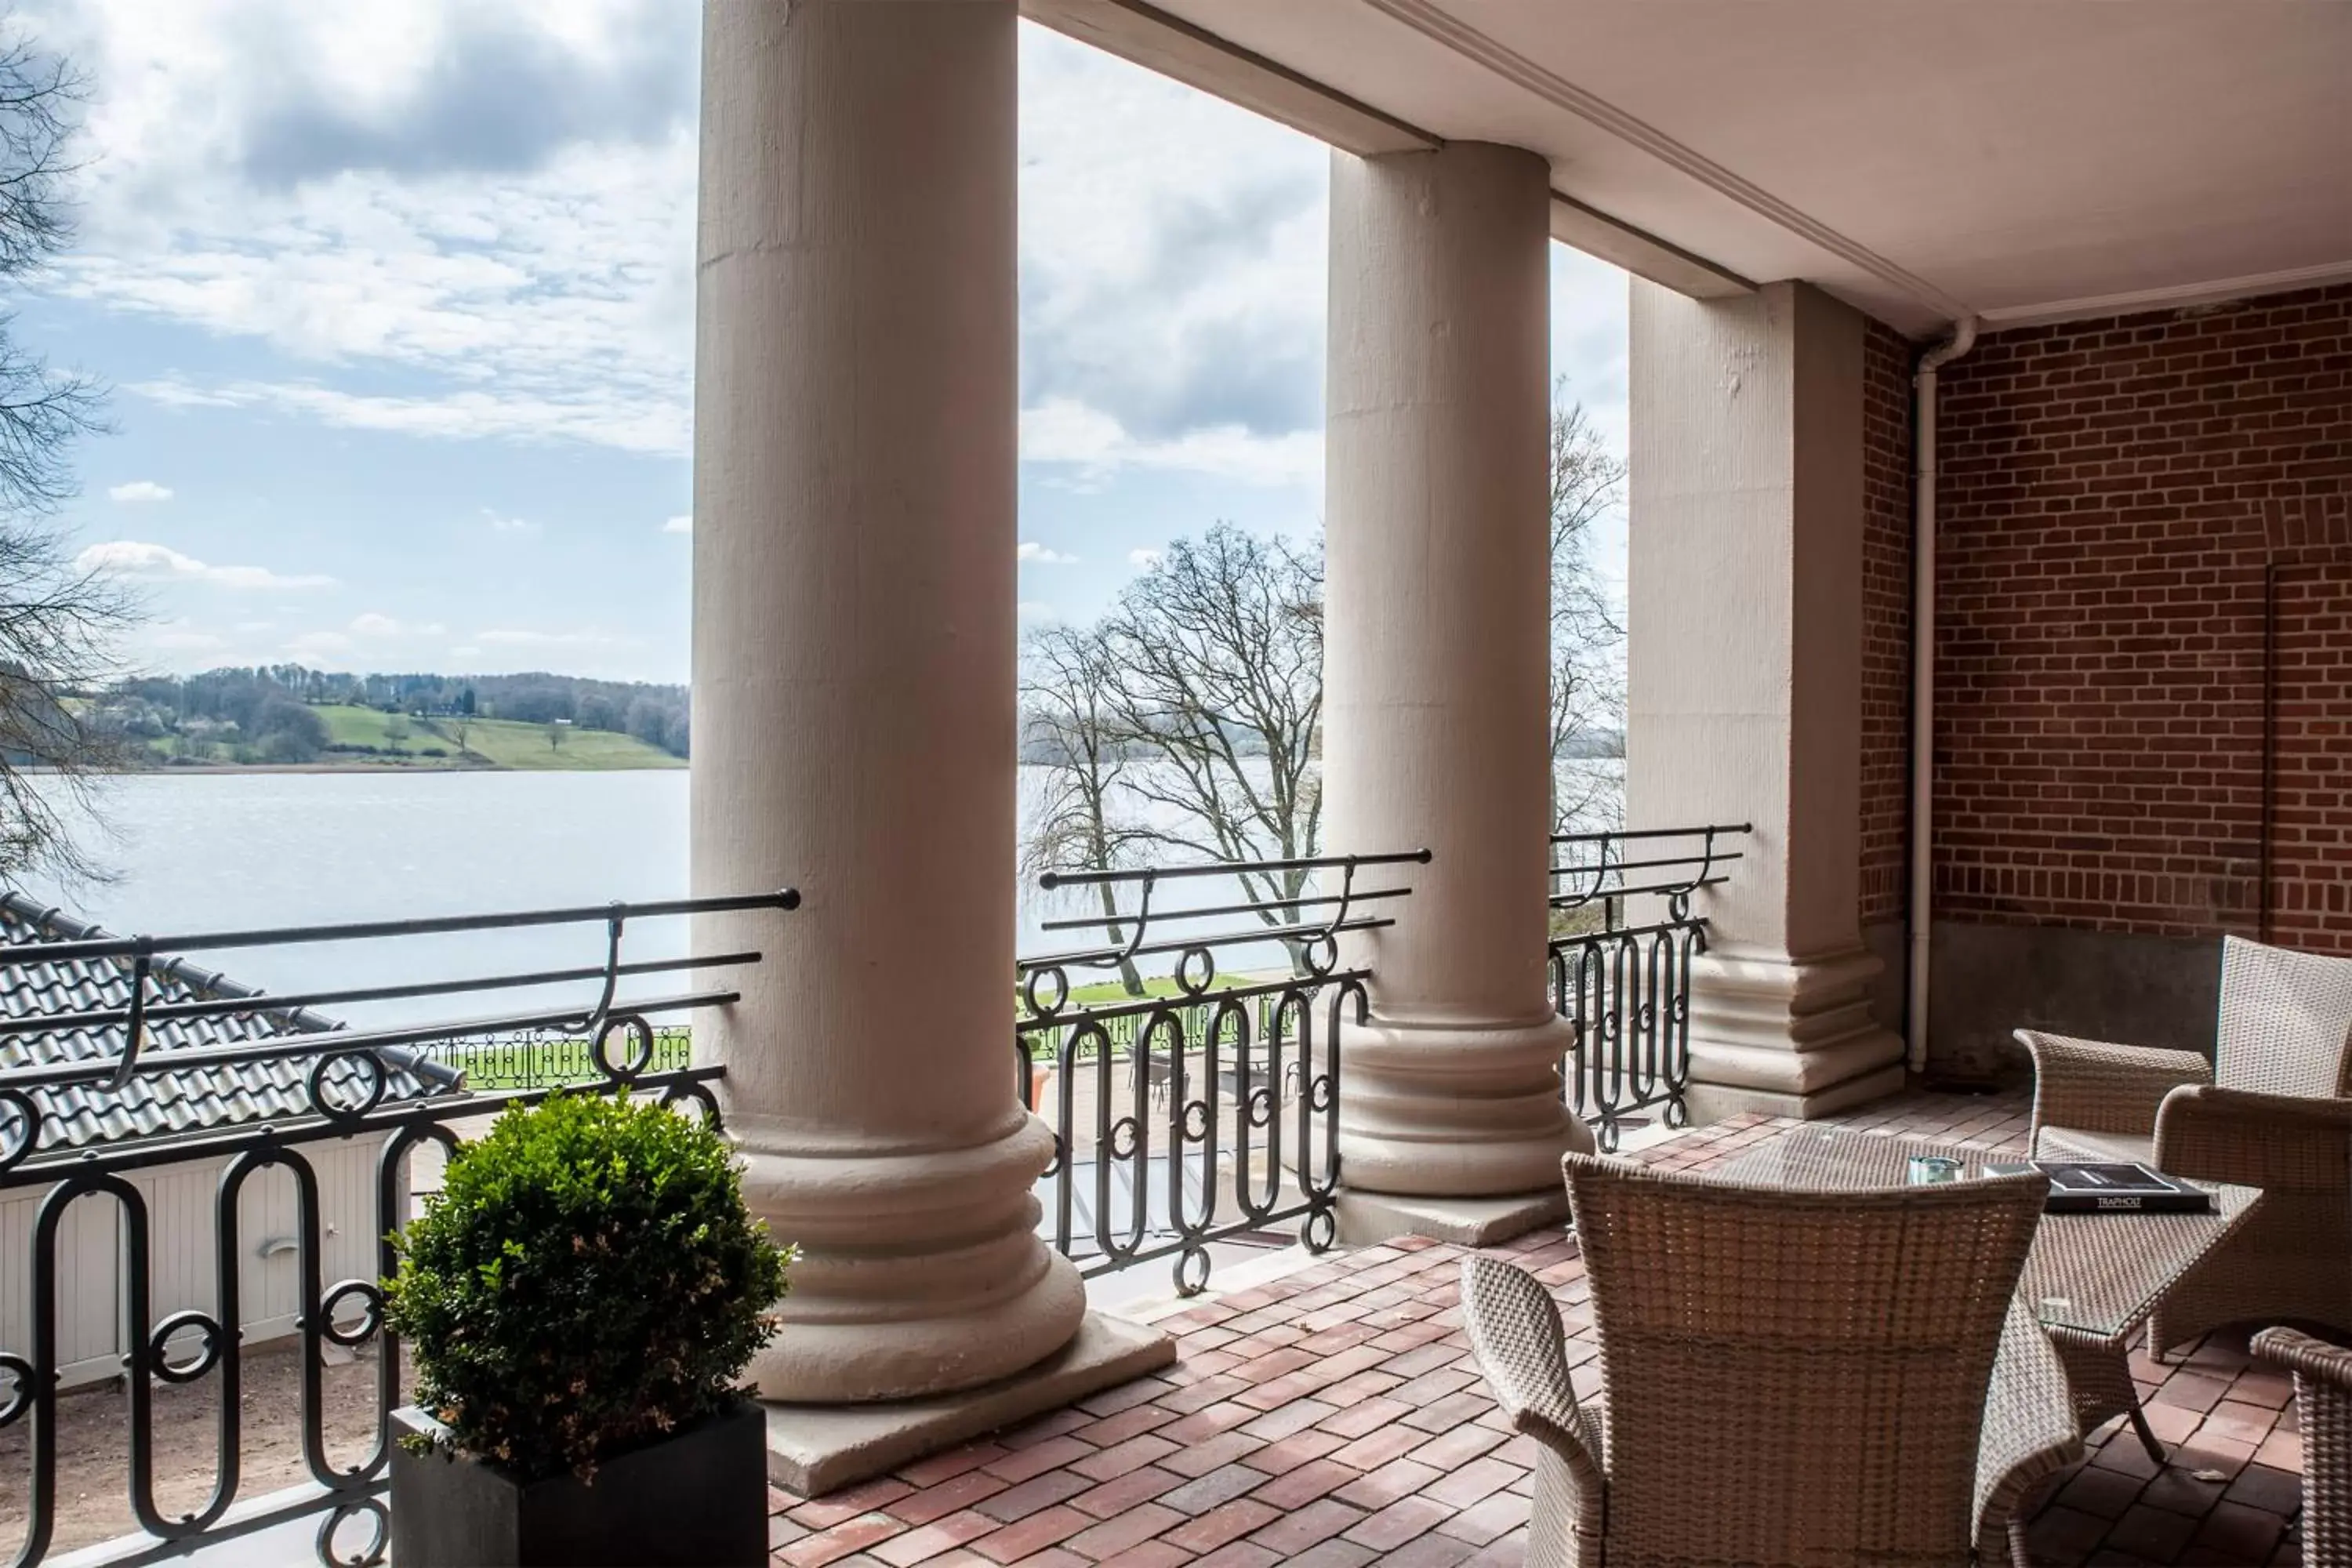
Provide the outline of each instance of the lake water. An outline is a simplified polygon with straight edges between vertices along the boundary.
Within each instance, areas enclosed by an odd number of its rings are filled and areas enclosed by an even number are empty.
[[[683,897],[688,889],[688,773],[682,770],[608,773],[175,773],[124,775],[105,785],[102,808],[117,837],[92,842],[99,859],[121,872],[114,881],[80,889],[61,902],[115,932],[155,934],[391,919]],[[277,993],[602,963],[603,928],[582,926],[233,951],[197,961]],[[593,1001],[593,986],[562,993],[513,992],[450,999],[344,1005],[328,1010],[362,1026]],[[1026,900],[1021,907],[1019,952],[1066,951],[1100,940],[1086,932],[1043,932],[1038,922],[1075,910]],[[674,918],[633,928],[624,951],[632,960],[686,956],[688,922]],[[1225,901],[1233,888],[1188,887],[1186,902]],[[636,983],[641,995],[681,986],[683,977],[654,976]],[[1244,957],[1259,964],[1279,959],[1271,948]]]
[[[72,890],[67,907],[116,932],[156,934],[405,918],[683,896],[688,883],[688,774],[683,770],[607,773],[226,773],[128,775],[105,783],[101,808],[114,837],[92,839],[97,858],[118,871],[115,881]],[[602,929],[582,926],[384,941],[230,950],[194,960],[275,993],[601,963]],[[687,921],[658,920],[631,932],[625,951],[634,959],[685,956]],[[328,1008],[360,1024],[450,1016],[450,999]],[[457,999],[464,1014],[563,1001],[553,994],[520,992]]]

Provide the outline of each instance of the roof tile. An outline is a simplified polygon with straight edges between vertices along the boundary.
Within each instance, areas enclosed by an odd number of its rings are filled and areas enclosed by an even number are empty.
[[[164,1071],[142,1071],[118,1092],[100,1083],[35,1088],[27,1091],[41,1112],[40,1152],[141,1137],[172,1134],[313,1114],[306,1082],[316,1057],[299,1057]],[[157,958],[151,967],[149,1004],[254,997],[256,1010],[206,1017],[150,1020],[142,1050],[143,1064],[170,1052],[333,1031],[341,1024],[309,1009],[271,1007],[260,993],[181,960]],[[131,997],[131,963],[127,958],[98,958],[0,965],[0,1012],[16,1019],[123,1008]],[[124,1030],[113,1026],[39,1031],[0,1037],[0,1088],[7,1070],[119,1059]],[[96,940],[107,932],[14,892],[0,892],[0,944]],[[428,1092],[425,1083],[404,1066],[390,1074],[385,1100],[417,1099]]]

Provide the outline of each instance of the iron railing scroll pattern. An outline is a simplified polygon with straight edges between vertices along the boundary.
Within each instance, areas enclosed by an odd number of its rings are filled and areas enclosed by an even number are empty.
[[[0,1040],[56,1030],[120,1030],[116,1058],[0,1069],[0,1203],[37,1194],[28,1256],[6,1260],[30,1279],[29,1343],[0,1345],[0,1430],[30,1422],[27,1523],[8,1563],[28,1568],[49,1554],[58,1518],[59,1247],[68,1208],[87,1199],[116,1205],[129,1499],[135,1523],[154,1543],[122,1561],[149,1561],[320,1514],[318,1557],[357,1568],[383,1560],[389,1527],[383,1497],[392,1411],[401,1404],[400,1355],[384,1323],[379,1279],[397,1267],[393,1236],[407,1222],[410,1156],[428,1142],[447,1150],[507,1106],[535,1103],[564,1086],[649,1097],[717,1120],[719,1066],[688,1063],[681,1019],[738,1000],[725,975],[761,961],[753,951],[640,963],[622,962],[624,931],[643,921],[709,912],[797,908],[800,895],[789,889],[752,895],[340,925],[0,944],[0,969],[110,960],[130,971],[124,1005],[0,1018]],[[165,968],[196,973],[165,954],[572,924],[603,925],[603,963],[576,968],[211,1000],[158,1001],[149,984]],[[310,1485],[241,1505],[243,1340],[241,1194],[258,1173],[283,1170],[293,1183],[300,1449]],[[180,1135],[43,1149],[41,1098],[89,1085],[117,1089],[145,1076],[275,1067],[309,1063],[282,1114]],[[154,1315],[153,1222],[140,1175],[196,1162],[216,1163],[209,1303]],[[168,1510],[157,1501],[156,1384],[215,1386],[214,1474],[209,1496],[194,1509]],[[372,1215],[377,1276],[328,1281],[319,1161],[336,1146],[375,1139]],[[455,996],[569,981],[593,987],[587,1005],[505,1012],[381,1029],[346,1029],[307,1009],[392,997]],[[324,1363],[328,1345],[375,1354],[377,1392],[372,1442],[354,1461],[335,1458],[325,1420]],[[150,1049],[152,1030],[165,1021],[225,1014],[271,1015],[289,1031],[210,1048]],[[699,987],[642,996],[621,994],[630,978],[691,971]],[[494,1064],[490,1087],[468,1082],[467,1066]]]
[[[1690,989],[1693,960],[1706,951],[1706,920],[1693,910],[1696,896],[1725,882],[1742,852],[1724,843],[1749,833],[1749,824],[1562,834],[1552,838],[1553,924],[1549,960],[1554,1006],[1573,1029],[1570,1055],[1563,1068],[1563,1093],[1573,1110],[1593,1127],[1601,1150],[1615,1152],[1623,1131],[1635,1118],[1654,1113],[1673,1128],[1687,1122]]]
[[[1016,1092],[1054,1128],[1056,1153],[1042,1194],[1048,1240],[1089,1278],[1170,1258],[1177,1291],[1190,1297],[1207,1284],[1213,1243],[1253,1237],[1296,1220],[1300,1242],[1319,1253],[1336,1239],[1340,1028],[1369,1017],[1370,968],[1342,965],[1341,938],[1393,926],[1405,868],[1429,862],[1426,849],[1402,853],[1118,870],[1047,873],[1043,889],[1112,892],[1118,911],[1043,922],[1045,931],[1103,930],[1107,944],[1024,958],[1018,963],[1014,1064]],[[1079,987],[1127,966],[1167,967],[1141,996],[1080,1001]],[[1181,901],[1186,889],[1232,884],[1243,896]],[[1272,965],[1223,976],[1219,961]],[[1255,896],[1255,887],[1297,886],[1296,894]]]

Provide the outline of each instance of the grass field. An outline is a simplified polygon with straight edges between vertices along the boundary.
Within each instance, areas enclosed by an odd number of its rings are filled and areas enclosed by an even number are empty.
[[[1142,1001],[1176,997],[1184,994],[1171,976],[1146,977],[1144,998],[1130,998],[1118,980],[1073,987],[1069,999],[1056,1014],[1062,1017],[1091,1008],[1114,1008]],[[1218,993],[1264,983],[1267,974],[1220,974],[1200,1000],[1177,1010],[1185,1016],[1186,1037],[1197,1045],[1206,1031]],[[1149,1015],[1130,1015],[1105,1020],[1105,1032],[1115,1055],[1133,1048],[1137,1036],[1149,1020]],[[1057,1024],[1017,1036],[1032,1059],[1055,1059],[1060,1050],[1063,1025]],[[1270,1026],[1271,997],[1251,1003],[1254,1037],[1264,1039]],[[1014,1009],[1016,1026],[1034,1018],[1016,992]],[[1076,1059],[1092,1059],[1095,1051],[1089,1047],[1078,1051]],[[1040,987],[1050,999],[1051,984]]]
[[[1143,997],[1129,997],[1122,983],[1115,979],[1097,983],[1074,984],[1065,1007],[1103,1007],[1157,998],[1180,996],[1183,994],[1173,976],[1145,976]],[[1221,974],[1211,984],[1210,994],[1261,983],[1265,975]],[[1041,982],[1040,992],[1050,1001],[1053,988],[1050,982]],[[1016,1005],[1019,1005],[1019,991],[1016,986]],[[1079,969],[1078,973],[1092,973]]]
[[[326,724],[331,744],[365,746],[384,752],[416,757],[428,762],[436,760],[421,756],[428,749],[439,749],[454,759],[457,749],[455,742],[426,728],[423,721],[387,714],[373,709],[343,706],[319,706],[313,710]],[[391,731],[395,725],[406,731],[404,738],[395,739]]]
[[[466,1071],[467,1087],[477,1091],[509,1089],[533,1089],[563,1082],[595,1088],[604,1080],[591,1057],[589,1042],[583,1039],[470,1042],[448,1050],[445,1059]],[[653,1058],[645,1071],[674,1071],[690,1065],[690,1033],[679,1028],[656,1028]],[[622,1035],[608,1047],[616,1060],[627,1058],[628,1040]]]
[[[605,771],[686,767],[686,761],[623,733],[560,727],[560,743],[551,745],[545,725],[483,719],[463,721],[464,755],[460,755],[458,720],[409,718],[356,706],[320,705],[313,710],[327,726],[331,745],[368,750],[327,752],[319,760],[322,765],[380,766],[390,764],[425,768],[489,767],[533,771]],[[159,756],[169,756],[169,742],[152,744]]]
[[[546,726],[490,720],[469,721],[466,733],[467,750],[499,766],[519,769],[591,770],[684,767],[687,762],[625,734],[564,727],[560,745],[551,747]],[[454,745],[456,721],[434,721],[449,741],[443,742]]]

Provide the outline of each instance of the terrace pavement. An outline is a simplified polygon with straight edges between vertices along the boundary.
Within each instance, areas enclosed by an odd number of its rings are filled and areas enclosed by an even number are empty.
[[[1524,1563],[1534,1445],[1508,1430],[1475,1370],[1461,1327],[1455,1279],[1463,1247],[1412,1239],[1339,1252],[1160,1318],[1181,1352],[1174,1366],[1064,1410],[817,1500],[772,1492],[773,1563],[795,1568],[1020,1563],[1039,1568],[1213,1568],[1513,1565]],[[2132,1355],[2150,1423],[2173,1455],[2159,1469],[2119,1425],[2089,1435],[2090,1457],[2048,1492],[2030,1532],[2034,1564],[2294,1564],[2302,1457],[2288,1378],[2250,1363],[2242,1336],[2214,1335],[2166,1367]],[[1852,1128],[2015,1150],[2027,1129],[2025,1099],[1911,1093],[1833,1121]],[[1599,1384],[1582,1265],[1572,1236],[1553,1228],[1490,1250],[1538,1273],[1563,1305],[1580,1394]],[[1664,1169],[1704,1170],[1797,1123],[1748,1115],[1689,1131],[1632,1156]]]

